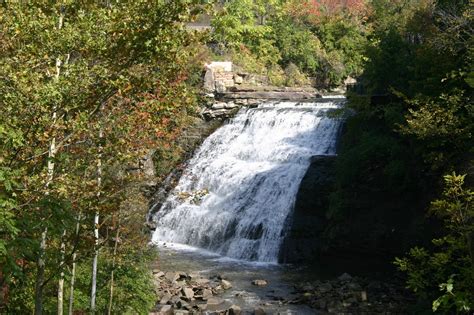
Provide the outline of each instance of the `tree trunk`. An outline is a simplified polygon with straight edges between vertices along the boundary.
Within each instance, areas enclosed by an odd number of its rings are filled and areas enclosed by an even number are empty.
[[[45,268],[45,252],[46,252],[48,228],[46,226],[41,235],[41,240],[37,263],[37,274],[35,288],[35,315],[41,315],[43,307],[43,291]],[[54,175],[55,163],[54,159],[56,154],[56,139],[54,134],[49,147],[47,167],[46,196],[49,195],[48,189],[53,179]],[[61,60],[58,56],[56,60],[56,71],[55,80],[59,82],[59,78],[61,69]],[[62,29],[64,16],[64,10],[61,9],[60,16],[59,14],[58,30]],[[56,125],[57,117],[57,108],[56,105],[53,109],[52,120],[52,126]]]
[[[72,256],[72,267],[71,276],[69,302],[69,307],[68,314],[71,315],[73,314],[74,292],[75,281],[76,267],[76,257],[77,255],[75,251]],[[80,225],[81,218],[82,214],[80,212],[77,219],[75,234],[76,232],[76,237],[78,237]]]
[[[60,277],[58,281],[58,291],[57,295],[58,303],[57,314],[59,315],[63,315],[64,295],[64,279],[65,257],[65,250],[66,246],[65,242],[66,234],[66,229],[64,229],[63,232],[61,240],[60,251],[61,258],[59,266],[60,270]],[[59,78],[60,72],[60,63],[57,62],[57,78]],[[66,59],[63,65],[67,65],[69,61],[70,55],[71,54],[67,54]]]
[[[99,213],[97,210],[94,217],[94,224],[95,252],[93,260],[92,273],[91,303],[91,313],[94,314],[96,306],[96,298],[97,276],[98,250],[99,240]],[[100,125],[99,132],[99,150],[97,164],[97,186],[98,190],[97,193],[97,200],[100,201],[101,192],[102,176],[102,149],[103,129]]]
[[[45,265],[44,256],[46,248],[46,243],[48,228],[46,227],[43,231],[41,236],[40,251],[38,256],[37,265],[37,270],[38,268],[35,287],[35,315],[41,315],[42,313],[43,286],[45,269]]]
[[[109,305],[108,306],[108,315],[111,315],[112,305],[113,299],[114,279],[114,272],[116,259],[116,255],[118,246],[119,237],[120,225],[120,220],[117,227],[117,229],[115,239],[113,255],[112,267],[110,285]]]
[[[60,251],[61,259],[59,269],[60,267],[60,277],[58,283],[58,291],[57,295],[58,301],[58,306],[57,311],[58,315],[63,315],[63,303],[64,297],[63,299],[64,291],[64,275],[65,253],[65,244],[66,230],[63,230],[62,238],[60,247]]]

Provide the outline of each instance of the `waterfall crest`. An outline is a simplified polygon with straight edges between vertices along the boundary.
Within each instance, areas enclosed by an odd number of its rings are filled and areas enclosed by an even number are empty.
[[[330,118],[326,115],[327,111],[341,106],[344,100],[327,100],[322,102],[308,103],[284,102],[262,104],[256,108],[244,108],[231,120],[208,137],[190,161],[179,182],[155,216],[157,227],[153,237],[153,242],[169,242],[189,245],[209,250],[228,257],[252,261],[277,262],[280,245],[284,237],[284,227],[287,219],[291,214],[296,195],[301,181],[310,164],[310,157],[316,155],[335,155],[337,136],[341,123],[340,119]]]

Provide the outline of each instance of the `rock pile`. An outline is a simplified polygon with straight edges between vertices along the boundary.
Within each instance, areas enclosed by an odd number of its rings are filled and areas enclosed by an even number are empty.
[[[153,271],[155,284],[155,288],[158,299],[154,309],[149,315],[188,314],[232,314],[236,315],[241,314],[240,308],[221,298],[216,296],[233,287],[231,282],[217,275],[210,279],[204,278],[197,274],[189,274],[182,272],[165,272],[158,270]]]
[[[406,314],[406,308],[412,301],[408,294],[401,286],[353,277],[346,273],[332,281],[317,281],[310,283],[305,283],[295,287],[298,298],[286,302],[297,304],[303,303],[308,305],[317,310],[331,314]]]

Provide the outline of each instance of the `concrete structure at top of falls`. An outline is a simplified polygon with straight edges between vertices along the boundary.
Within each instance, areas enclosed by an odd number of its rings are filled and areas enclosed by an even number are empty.
[[[280,247],[285,235],[285,225],[291,214],[299,185],[310,163],[311,157],[317,155],[335,155],[338,132],[341,126],[341,119],[331,118],[326,115],[326,111],[340,107],[344,100],[336,101],[322,100],[310,103],[282,102],[261,104],[256,108],[242,108],[237,115],[207,138],[191,160],[178,183],[154,218],[157,225],[152,241],[184,244],[202,248],[229,257],[250,261],[277,262]]]

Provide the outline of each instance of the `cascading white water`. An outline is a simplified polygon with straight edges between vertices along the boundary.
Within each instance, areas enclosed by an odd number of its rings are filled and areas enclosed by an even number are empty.
[[[266,262],[277,262],[280,245],[283,239],[285,221],[291,213],[300,183],[310,164],[310,157],[316,155],[335,155],[337,136],[341,123],[339,119],[327,117],[326,112],[330,109],[339,107],[343,101],[325,101],[313,103],[297,103],[293,102],[265,103],[254,109],[242,109],[231,121],[220,128],[207,138],[189,163],[178,184],[156,215],[157,228],[153,236],[153,242],[167,242],[185,244],[202,248],[230,257],[239,259]]]

